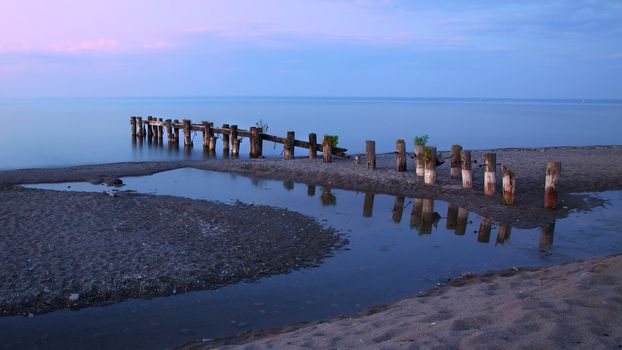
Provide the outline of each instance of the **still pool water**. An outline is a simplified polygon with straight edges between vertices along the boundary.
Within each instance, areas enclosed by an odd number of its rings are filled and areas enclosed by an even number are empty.
[[[575,213],[554,223],[554,231],[512,228],[510,233],[504,233],[501,225],[494,223],[488,228],[479,216],[438,200],[399,197],[310,186],[303,183],[258,179],[232,174],[192,169],[179,169],[148,176],[123,178],[125,189],[160,195],[171,195],[230,203],[236,200],[284,208],[312,216],[325,225],[334,227],[345,234],[351,244],[319,266],[261,279],[255,283],[241,283],[210,291],[200,291],[149,300],[135,299],[104,307],[87,308],[77,311],[59,311],[33,317],[0,317],[0,339],[5,349],[20,349],[38,346],[48,349],[107,349],[112,348],[143,349],[164,348],[195,340],[224,336],[248,330],[278,327],[300,321],[318,320],[356,312],[371,306],[397,300],[434,286],[467,271],[481,272],[515,267],[551,264],[597,255],[622,253],[622,192],[616,191],[593,194],[605,200],[607,204],[590,212]],[[44,189],[99,192],[110,188],[84,183],[27,185]],[[422,206],[434,209],[423,212]]]
[[[411,149],[414,136],[430,134],[430,143],[445,151],[453,144],[458,143],[469,149],[512,147],[567,146],[620,144],[619,130],[622,130],[622,101],[465,99],[350,98],[198,98],[108,98],[0,99],[0,120],[5,126],[0,132],[0,166],[0,170],[34,167],[49,167],[116,162],[182,159],[200,159],[204,157],[201,147],[196,147],[189,153],[169,151],[168,147],[150,147],[146,144],[131,146],[129,118],[133,115],[162,117],[181,120],[187,118],[197,122],[210,119],[217,127],[228,122],[246,130],[261,119],[268,123],[270,135],[285,136],[288,130],[295,131],[298,139],[306,139],[309,133],[339,135],[339,147],[349,148],[351,154],[364,151],[364,140],[376,140],[378,153],[393,152],[396,138],[404,138]],[[265,142],[264,155],[279,156],[283,146]],[[248,155],[248,140],[241,145],[241,155]],[[200,143],[201,135],[195,135],[195,143]]]

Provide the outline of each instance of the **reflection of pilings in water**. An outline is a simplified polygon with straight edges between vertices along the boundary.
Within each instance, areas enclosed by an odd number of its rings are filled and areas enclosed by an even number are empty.
[[[456,229],[457,223],[458,207],[452,204],[449,204],[448,207],[447,214],[446,227],[448,230],[452,230]]]
[[[365,195],[363,211],[363,216],[366,217],[372,217],[373,213],[374,193],[370,192],[366,192]]]
[[[283,186],[286,190],[290,191],[293,190],[294,186],[294,182],[290,180],[286,180],[284,181],[283,182]]]
[[[420,234],[432,234],[432,227],[434,223],[435,219],[434,212],[434,199],[423,199],[422,214],[420,230],[419,229]]]
[[[502,244],[509,239],[511,232],[511,226],[508,224],[500,224],[498,234],[496,240],[496,245],[498,244]]]
[[[260,185],[261,181],[259,178],[253,177],[252,176],[251,181],[252,185],[256,187],[258,187]]]
[[[458,235],[464,235],[466,231],[466,225],[467,227],[469,213],[467,209],[463,208],[458,208],[457,219],[455,230],[455,234]]]
[[[316,187],[314,185],[310,185],[310,183],[307,187],[307,195],[310,196],[315,196],[316,192]]]
[[[134,149],[135,147],[136,149],[137,141],[137,137],[136,135],[132,135],[131,142],[131,143]]]
[[[553,243],[555,226],[555,222],[551,222],[553,223],[549,223],[542,225],[541,229],[541,233],[539,243],[539,247],[541,251],[546,251],[550,249],[552,247]]]
[[[331,189],[327,186],[322,186],[321,189],[321,196],[320,198],[323,206],[330,206],[328,205],[335,206],[336,204],[336,197],[331,193]]]
[[[421,224],[422,213],[423,205],[423,199],[417,198],[415,198],[414,201],[413,207],[411,213],[410,227],[413,228],[419,228]]]
[[[394,206],[392,212],[392,218],[395,223],[400,223],[402,218],[404,206],[405,198],[404,196],[396,196],[395,199]]]
[[[482,217],[480,223],[477,240],[480,242],[484,243],[488,243],[490,239],[491,231],[491,220],[488,218]]]

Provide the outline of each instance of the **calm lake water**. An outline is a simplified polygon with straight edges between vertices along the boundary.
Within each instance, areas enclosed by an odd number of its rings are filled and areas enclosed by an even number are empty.
[[[340,147],[348,148],[353,153],[364,151],[364,140],[377,140],[377,152],[392,152],[396,138],[404,138],[410,142],[417,135],[430,134],[430,143],[445,151],[456,142],[468,149],[515,147],[622,144],[619,132],[622,128],[622,101],[543,100],[359,98],[119,98],[59,99],[0,99],[0,119],[5,126],[0,133],[0,169],[44,167],[115,162],[178,159],[200,159],[204,157],[201,147],[197,147],[189,154],[168,151],[167,147],[131,146],[129,118],[134,115],[179,119],[189,118],[196,122],[211,120],[215,125],[236,124],[241,128],[247,129],[261,119],[268,123],[270,135],[284,136],[288,130],[296,131],[298,139],[306,139],[309,132],[338,135]],[[265,142],[264,155],[279,155],[283,146]],[[242,155],[247,154],[248,141],[242,144]],[[201,143],[199,134],[194,143]]]
[[[576,213],[554,223],[554,231],[512,228],[506,233],[494,222],[487,230],[480,217],[442,201],[427,200],[333,189],[286,181],[255,179],[239,175],[192,169],[179,169],[148,176],[123,178],[125,189],[161,195],[172,195],[230,203],[236,200],[285,208],[315,217],[319,222],[342,231],[350,241],[348,248],[327,259],[321,266],[260,279],[257,283],[240,283],[212,291],[201,291],[148,300],[135,299],[109,306],[88,308],[77,311],[59,311],[33,317],[0,317],[0,340],[6,350],[36,347],[51,349],[148,349],[169,347],[189,341],[228,335],[247,330],[284,326],[293,322],[326,319],[336,315],[353,313],[374,305],[390,302],[416,293],[468,271],[480,272],[523,266],[535,266],[558,263],[590,256],[618,253],[622,250],[622,216],[619,209],[622,202],[622,192],[616,191],[593,194],[607,201],[606,206],[590,212]],[[27,185],[47,189],[99,192],[110,188],[84,183]],[[429,214],[424,213],[418,203],[433,207]]]

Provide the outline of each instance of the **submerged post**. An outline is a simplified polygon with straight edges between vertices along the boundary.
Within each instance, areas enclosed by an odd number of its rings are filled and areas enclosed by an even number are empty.
[[[376,160],[375,145],[375,141],[367,140],[366,143],[366,161],[367,169],[374,170],[376,167]]]
[[[136,122],[136,118],[137,117],[133,116],[130,118],[131,132],[132,137],[136,137],[137,133]]]
[[[462,179],[463,188],[472,188],[472,175],[471,170],[472,166],[471,161],[471,151],[462,151],[461,154]]]
[[[416,171],[416,175],[419,176],[423,177],[424,176],[425,168],[425,161],[424,157],[425,149],[425,145],[415,144],[415,153]]]
[[[323,154],[323,162],[327,163],[331,163],[332,161],[332,137],[328,136],[324,136],[323,143],[322,142]]]
[[[315,159],[317,156],[317,135],[314,133],[309,133],[308,138],[309,136],[309,158],[311,159]]]
[[[172,122],[174,123],[173,127],[174,131],[174,143],[177,144],[179,143],[179,129],[177,126],[179,122],[180,121],[176,119]]]
[[[558,204],[558,188],[559,176],[561,172],[561,162],[548,161],[547,164],[546,174],[545,189],[545,195],[544,204],[545,208],[556,209]]]
[[[238,154],[239,156],[239,147],[238,130],[238,126],[236,125],[230,125],[232,126],[230,127],[231,133],[232,153],[232,154],[237,156]]]
[[[209,150],[212,154],[213,153],[216,151],[216,139],[213,128],[213,124],[211,121],[209,124],[210,128],[209,141]]]
[[[158,118],[158,122],[160,123],[157,130],[158,130],[158,138],[159,140],[161,144],[164,136],[164,123],[163,118]]]
[[[402,172],[407,171],[406,152],[405,142],[404,139],[398,139],[396,142],[396,167],[398,172]]]
[[[515,202],[515,173],[507,167],[502,166],[503,178],[502,182],[503,186],[503,203],[507,205],[513,205]]]
[[[487,153],[483,156],[485,156],[485,161],[484,194],[490,196],[495,195],[496,179],[496,153]]]
[[[257,136],[255,139],[256,144],[255,147],[257,154],[258,154],[257,157],[262,157],[263,155],[263,128],[257,128]]]
[[[295,136],[295,132],[293,131],[288,131],[287,134],[286,141],[284,145],[284,159],[286,160],[290,160],[294,159],[294,152],[295,144],[294,146]]]
[[[142,121],[142,117],[138,116],[136,120],[137,120],[138,132],[138,136],[139,138],[143,138],[145,136],[143,120]]]
[[[426,147],[425,152],[425,169],[424,178],[425,184],[434,185],[436,180],[436,159],[437,161],[436,147]]]
[[[255,139],[257,136],[257,127],[250,127],[250,143],[249,141],[250,147],[250,158],[257,158],[256,145]]]
[[[222,137],[223,147],[223,153],[227,155],[230,151],[230,130],[226,130],[230,128],[228,124],[224,124],[222,125],[223,131]]]
[[[153,117],[152,116],[148,116],[147,121],[147,135],[148,139],[152,139],[154,135],[153,130],[151,123],[151,122],[153,119]]]
[[[171,120],[172,119],[166,119],[165,123],[166,127],[167,137],[168,143],[170,144],[174,143],[174,137],[172,129]]]
[[[192,147],[191,130],[191,122],[189,119],[185,119],[183,120],[184,128],[184,146],[187,147]]]
[[[462,148],[461,146],[456,144],[451,146],[451,173],[450,175],[451,179],[458,179],[460,178],[461,168],[461,154]]]
[[[204,127],[203,132],[202,143],[204,150],[208,150],[209,149],[209,145],[210,133],[211,128],[208,121],[202,121],[203,129]]]

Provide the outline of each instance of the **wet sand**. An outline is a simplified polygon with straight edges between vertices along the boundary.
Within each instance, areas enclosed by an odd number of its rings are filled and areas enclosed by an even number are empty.
[[[622,255],[605,258],[600,257],[549,267],[534,269],[517,268],[478,276],[469,273],[442,286],[392,304],[374,307],[360,314],[307,325],[296,325],[283,329],[266,332],[251,332],[228,338],[187,345],[180,348],[185,350],[212,349],[471,349],[620,349],[622,345]]]

